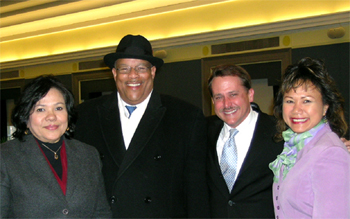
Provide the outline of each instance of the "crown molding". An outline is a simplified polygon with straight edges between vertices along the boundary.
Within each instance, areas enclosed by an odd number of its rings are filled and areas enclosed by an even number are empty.
[[[344,25],[348,25],[350,22],[350,11],[338,13],[293,20],[250,26],[220,31],[211,32],[193,35],[164,39],[152,42],[152,46],[155,48],[163,48],[179,46],[183,46],[191,44],[195,44],[212,42],[217,43],[221,41],[239,41],[248,37],[251,38],[255,38],[273,34],[283,34],[323,28],[327,28],[328,26],[337,25],[339,26]]]
[[[203,44],[208,43],[213,44],[225,41],[240,41],[249,38],[259,38],[274,34],[283,34],[330,27],[335,25],[339,26],[344,25],[349,25],[350,21],[350,11],[344,12],[293,20],[243,27],[197,34],[162,39],[151,42],[154,50],[157,50],[174,47],[180,47],[198,44]],[[102,59],[104,55],[115,51],[115,46],[111,47],[108,47],[62,54],[29,59],[25,59],[0,63],[0,70],[10,70],[37,65],[70,61],[71,62],[91,59]]]

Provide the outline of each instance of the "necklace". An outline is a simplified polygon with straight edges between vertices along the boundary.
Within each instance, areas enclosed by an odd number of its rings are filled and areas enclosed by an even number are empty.
[[[44,144],[42,142],[42,145],[52,152],[54,153],[54,159],[58,160],[57,159],[59,158],[57,154],[57,152],[61,149],[62,145],[59,147],[57,151],[54,151]]]

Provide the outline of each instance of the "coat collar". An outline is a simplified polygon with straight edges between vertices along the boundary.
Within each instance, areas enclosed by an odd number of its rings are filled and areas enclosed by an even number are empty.
[[[162,104],[160,95],[153,89],[149,102],[131,141],[127,151],[126,151],[123,138],[120,117],[117,99],[115,92],[109,97],[105,103],[98,107],[98,111],[104,136],[108,149],[116,164],[119,166],[118,179],[140,154],[151,138],[152,138],[155,131],[158,127],[164,116],[166,109]]]
[[[27,160],[29,165],[40,179],[40,180],[44,182],[43,184],[47,185],[48,189],[49,190],[53,192],[56,196],[60,197],[64,200],[65,200],[65,196],[64,196],[60,187],[50,167],[40,149],[38,144],[34,138],[33,135],[30,134],[23,137],[25,141],[22,145],[21,149],[27,157]]]
[[[121,166],[120,167],[118,177],[124,173],[124,172],[141,153],[152,137],[155,131],[158,127],[165,113],[166,109],[161,102],[160,95],[153,90],[149,103],[143,116],[141,119],[139,124],[130,143],[128,150],[128,153],[126,153]]]
[[[121,124],[118,104],[117,95],[117,91],[115,91],[107,97],[107,98],[101,105],[97,106],[97,111],[98,115],[96,115],[99,119],[103,137],[106,144],[107,148],[113,159],[116,164],[120,166],[124,157],[126,150],[124,143]]]

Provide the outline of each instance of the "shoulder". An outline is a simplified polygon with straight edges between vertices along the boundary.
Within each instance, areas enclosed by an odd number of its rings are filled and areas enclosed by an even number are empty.
[[[85,130],[92,126],[91,125],[96,123],[101,118],[97,115],[103,116],[99,114],[101,114],[101,109],[105,112],[113,113],[118,106],[116,95],[116,92],[111,93],[113,94],[106,95],[86,101],[80,104],[76,107],[77,113],[76,134],[83,132],[82,130]]]
[[[317,133],[313,139],[301,150],[301,155],[308,154],[306,153],[311,153],[314,157],[318,156],[319,157],[330,157],[331,154],[338,153],[346,155],[344,156],[349,156],[349,153],[346,148],[344,144],[336,134],[330,129],[328,125],[327,125]]]
[[[11,140],[0,145],[0,152],[1,158],[0,160],[3,162],[19,162],[17,161],[22,160],[29,155],[27,154],[31,152],[34,150],[38,149],[38,148],[37,144],[32,136],[33,135],[27,135],[25,136],[24,137],[24,141],[21,141],[17,139]]]
[[[350,158],[349,153],[345,146],[334,132],[330,131],[325,133],[320,133],[320,135],[316,135],[317,138],[314,142],[313,140],[309,142],[309,147],[305,146],[306,148],[302,155],[307,156],[311,156],[307,159],[314,162],[316,165],[324,167],[320,169],[328,168],[335,172],[334,168],[342,166],[343,167],[347,167],[348,172],[350,169]],[[319,170],[322,171],[324,170]]]
[[[179,108],[181,108],[185,110],[200,110],[199,108],[192,104],[176,97],[170,96],[171,95],[160,94],[160,97],[162,105],[167,106],[165,107],[169,106]]]
[[[272,116],[262,112],[259,112],[254,132],[252,141],[256,144],[264,145],[264,146],[274,150],[269,151],[272,153],[278,153],[278,154],[282,152],[284,142],[282,141],[278,141],[278,142],[274,140],[274,137],[277,131],[276,130],[276,122],[275,117]]]
[[[95,156],[95,155],[99,154],[98,153],[96,148],[92,146],[75,139],[65,139],[66,145],[73,150],[79,153],[83,153]]]
[[[223,121],[216,115],[212,115],[207,117],[206,118],[208,126],[211,125],[217,125],[222,124],[223,126]]]
[[[4,153],[8,153],[19,149],[21,145],[22,144],[25,142],[21,142],[17,139],[12,139],[14,140],[11,140],[1,144],[0,146],[1,154],[3,155]]]
[[[276,130],[276,118],[273,116],[267,114],[260,111],[259,113],[258,111],[258,115],[257,126],[262,126],[267,128],[270,129]]]
[[[88,100],[85,101],[77,106],[77,108],[78,112],[82,111],[89,110],[96,108],[98,106],[100,106],[105,103],[109,103],[114,100],[117,101],[116,95],[116,91],[108,95],[104,95],[100,97]]]
[[[336,148],[343,149],[346,151],[347,151],[345,146],[344,144],[337,135],[337,134],[333,132],[329,129],[324,132],[319,133],[315,136],[316,142],[313,144],[317,145],[320,150]]]
[[[258,114],[259,116],[258,115],[258,120],[259,120],[270,123],[275,125],[276,124],[276,120],[274,116],[266,114],[266,113],[260,111]]]
[[[23,137],[23,141],[18,140],[17,138],[6,142],[0,145],[1,151],[3,153],[16,151],[30,147],[30,145],[32,145],[36,144],[36,142],[33,136],[34,135],[28,134],[30,135],[26,135]]]
[[[94,149],[94,147],[79,141],[75,139],[65,139],[66,147],[66,151],[68,159],[71,157],[70,161],[76,164],[79,164],[81,168],[85,169],[85,167],[88,168],[90,173],[92,173],[96,171],[101,168],[101,158],[99,153],[95,147]]]
[[[211,140],[214,142],[216,142],[217,138],[218,137],[221,130],[224,125],[224,123],[218,116],[214,115],[206,117],[207,129],[208,137],[212,138]]]
[[[253,110],[254,111],[257,113],[258,113],[258,118],[257,123],[262,124],[266,124],[266,125],[275,127],[276,123],[276,118],[274,116],[270,115],[267,114],[261,111],[259,105],[253,102],[252,102],[250,103]]]
[[[200,118],[204,119],[203,111],[198,107],[192,104],[178,98],[167,95],[165,95],[161,94],[160,97],[161,105],[166,108],[166,115],[169,116],[174,117],[174,119],[179,120],[186,120],[196,118]]]

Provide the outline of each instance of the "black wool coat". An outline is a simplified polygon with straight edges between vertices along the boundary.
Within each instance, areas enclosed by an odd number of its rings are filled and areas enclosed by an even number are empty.
[[[159,94],[153,91],[146,109],[127,150],[125,148],[122,132],[116,91],[110,95],[87,101],[78,107],[78,120],[76,128],[75,138],[87,143],[96,147],[100,153],[103,165],[103,171],[107,193],[114,217],[119,218],[158,218],[209,217],[209,205],[206,178],[206,156],[207,150],[206,121],[201,110],[185,102],[169,96]]]

